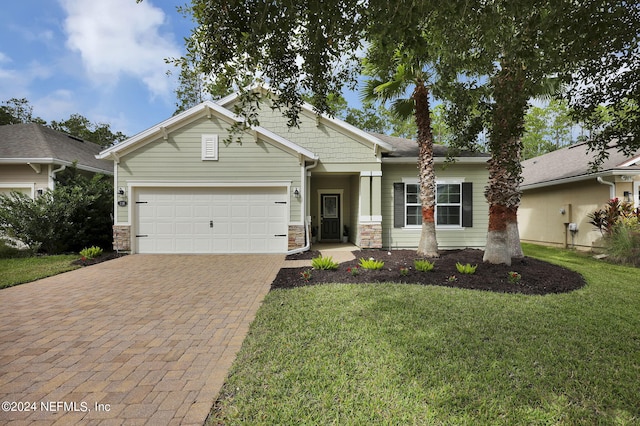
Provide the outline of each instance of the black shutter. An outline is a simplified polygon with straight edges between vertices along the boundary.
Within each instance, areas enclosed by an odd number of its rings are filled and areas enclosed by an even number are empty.
[[[394,228],[400,228],[404,227],[405,221],[405,193],[404,191],[405,187],[404,183],[400,182],[393,184],[394,190],[394,198],[393,202],[394,208]]]
[[[473,222],[472,218],[473,214],[473,184],[470,182],[463,182],[462,185],[462,227],[473,227]]]

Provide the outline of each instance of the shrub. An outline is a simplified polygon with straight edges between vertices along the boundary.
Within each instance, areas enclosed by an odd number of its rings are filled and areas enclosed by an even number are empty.
[[[614,227],[620,220],[627,218],[636,218],[636,220],[640,219],[640,210],[634,210],[632,204],[626,202],[622,202],[617,198],[613,198],[601,209],[594,211],[586,216],[590,219],[589,223],[593,225],[604,235],[610,235],[613,233]]]
[[[93,259],[99,256],[103,253],[103,249],[97,246],[93,246],[89,248],[84,248],[84,249],[80,251],[80,255],[83,257],[87,259]]]
[[[512,284],[516,284],[520,282],[522,277],[520,276],[522,275],[517,272],[513,271],[509,271],[507,275],[508,281]]]
[[[428,272],[433,270],[436,264],[425,259],[417,259],[415,260],[414,261],[414,266],[418,271],[423,272]]]
[[[303,280],[307,282],[311,279],[312,275],[310,270],[304,270],[306,271],[302,271],[300,274]]]
[[[322,270],[335,270],[338,268],[339,264],[333,260],[331,256],[327,257],[319,256],[312,259],[312,265],[313,269]]]
[[[102,175],[95,175],[91,178],[84,177],[71,168],[60,174],[60,180],[53,191],[47,191],[33,199],[22,193],[0,194],[0,232],[23,243],[33,251],[41,251],[51,254],[73,251],[78,252],[84,247],[93,245],[106,246],[111,243],[112,212],[113,206],[113,187],[109,178]]]
[[[612,228],[611,233],[607,239],[607,251],[611,259],[615,262],[640,266],[640,222],[634,218],[626,218],[618,221]]]
[[[373,258],[365,259],[360,257],[359,264],[363,269],[372,270],[379,270],[383,268],[384,266],[384,262],[382,261],[378,261]]]
[[[466,263],[468,264],[463,265],[457,261],[456,266],[457,271],[463,274],[474,274],[476,271],[478,265],[473,265]]]

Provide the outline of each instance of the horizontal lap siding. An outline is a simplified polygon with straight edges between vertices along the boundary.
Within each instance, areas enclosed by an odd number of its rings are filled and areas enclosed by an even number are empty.
[[[488,206],[484,197],[484,189],[487,184],[488,173],[485,164],[471,165],[461,163],[448,165],[443,169],[442,165],[436,165],[436,178],[464,178],[464,182],[473,182],[473,228],[447,229],[437,228],[436,232],[439,249],[465,248],[464,247],[484,248],[486,241],[486,237],[488,222]],[[393,219],[393,183],[418,177],[417,165],[409,164],[384,164],[382,183],[383,243],[384,247],[399,248],[416,248],[420,238],[420,229],[412,229],[394,228]]]
[[[260,125],[300,146],[305,148],[318,155],[322,163],[359,163],[376,162],[373,147],[357,141],[347,132],[323,121],[319,126],[315,116],[304,111],[300,115],[299,128],[289,128],[286,121],[281,112],[264,106],[260,113]]]
[[[226,146],[223,141],[228,135],[227,129],[229,125],[225,122],[214,119],[201,118],[172,132],[169,128],[168,141],[161,137],[122,157],[118,169],[118,186],[127,186],[129,181],[198,182],[209,182],[214,183],[284,181],[291,182],[292,188],[300,187],[301,171],[297,156],[260,139],[256,142],[252,136],[243,135],[241,144],[234,142]],[[201,138],[203,134],[219,134],[218,160],[201,160]],[[300,200],[291,196],[291,221],[295,222],[300,221]],[[127,222],[127,208],[118,208],[118,218],[119,222]]]

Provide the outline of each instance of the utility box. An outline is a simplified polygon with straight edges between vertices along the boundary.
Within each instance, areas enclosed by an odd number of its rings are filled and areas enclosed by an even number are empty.
[[[572,223],[568,223],[568,230],[572,232],[577,232],[578,230],[578,228],[577,223],[571,222]]]

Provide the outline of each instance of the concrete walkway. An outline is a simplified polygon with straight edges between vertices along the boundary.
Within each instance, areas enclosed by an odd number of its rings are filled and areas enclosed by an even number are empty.
[[[356,259],[352,251],[360,250],[358,247],[350,243],[318,243],[311,246],[311,251],[319,251],[323,257],[332,257],[335,262],[342,263]],[[304,260],[287,260],[282,267],[286,268],[311,267],[311,259],[306,259]]]
[[[249,325],[283,262],[283,255],[132,255],[45,279],[0,291],[0,424],[87,425],[203,425],[248,330]]]

